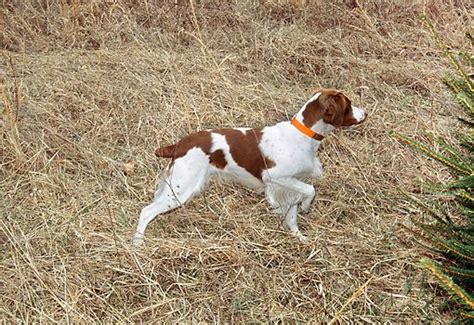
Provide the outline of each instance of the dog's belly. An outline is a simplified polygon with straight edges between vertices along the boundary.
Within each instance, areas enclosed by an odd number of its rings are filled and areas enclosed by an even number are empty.
[[[263,191],[264,187],[264,183],[259,179],[255,177],[244,169],[238,166],[232,166],[231,168],[227,168],[223,169],[213,168],[214,175],[217,175],[218,179],[223,182],[228,182],[237,183],[246,187],[248,187],[257,191]]]

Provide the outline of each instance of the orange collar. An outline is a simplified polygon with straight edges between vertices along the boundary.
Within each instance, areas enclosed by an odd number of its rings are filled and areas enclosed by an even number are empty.
[[[314,139],[318,141],[322,141],[324,138],[324,136],[313,131],[297,120],[296,117],[293,117],[291,121],[291,124],[294,126],[301,132],[307,136]]]

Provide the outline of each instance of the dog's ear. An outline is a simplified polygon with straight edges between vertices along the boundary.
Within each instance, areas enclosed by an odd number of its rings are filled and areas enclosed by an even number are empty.
[[[325,123],[332,124],[334,121],[336,114],[337,108],[337,104],[335,99],[334,96],[331,96],[325,101],[324,106],[324,112],[323,119]]]

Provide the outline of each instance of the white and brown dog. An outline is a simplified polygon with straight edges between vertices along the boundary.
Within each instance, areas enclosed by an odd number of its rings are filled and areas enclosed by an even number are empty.
[[[323,171],[319,159],[314,156],[323,138],[336,128],[360,124],[366,119],[367,113],[362,109],[352,106],[350,100],[339,91],[332,89],[322,89],[310,98],[291,121],[287,121],[259,129],[244,128],[207,130],[190,134],[174,145],[159,148],[154,152],[158,156],[172,159],[167,171],[167,177],[159,186],[152,203],[144,208],[141,212],[137,229],[133,239],[134,245],[141,245],[146,227],[157,215],[165,213],[182,205],[205,188],[210,177],[217,174],[223,178],[232,180],[255,189],[264,190],[268,201],[272,206],[284,219],[284,225],[301,240],[306,239],[299,230],[297,223],[297,207],[300,202],[303,211],[307,213],[315,196],[314,187],[299,180],[300,177],[309,176],[321,179]]]

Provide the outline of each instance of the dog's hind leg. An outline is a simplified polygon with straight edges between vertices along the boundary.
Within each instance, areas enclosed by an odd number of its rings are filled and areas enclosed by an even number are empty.
[[[189,150],[183,157],[176,159],[169,169],[167,178],[159,185],[157,192],[156,190],[154,201],[143,209],[141,212],[136,232],[133,238],[132,243],[137,246],[143,244],[144,234],[147,226],[156,216],[167,212],[183,205],[194,196],[201,192],[206,187],[210,172],[210,165],[208,156],[199,148]]]

